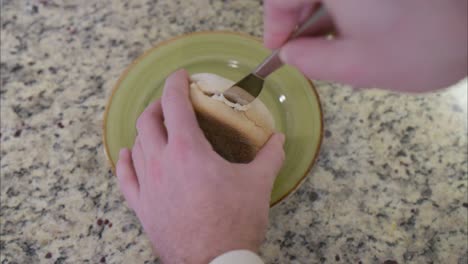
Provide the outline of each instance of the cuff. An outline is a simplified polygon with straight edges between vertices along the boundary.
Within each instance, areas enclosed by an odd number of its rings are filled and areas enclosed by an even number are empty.
[[[234,250],[223,254],[217,257],[208,264],[237,264],[241,263],[246,264],[264,264],[264,263],[257,254],[253,253],[252,251],[244,250]]]

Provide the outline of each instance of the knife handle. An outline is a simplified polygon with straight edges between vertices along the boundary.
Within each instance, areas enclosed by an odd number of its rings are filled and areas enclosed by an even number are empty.
[[[290,40],[306,35],[313,34],[318,32],[324,29],[324,25],[331,23],[331,18],[326,10],[323,5],[320,5],[308,19],[291,34],[285,42],[286,43]],[[283,64],[279,57],[279,52],[281,48],[275,50],[255,69],[253,73],[257,76],[263,79],[276,70],[282,66]]]

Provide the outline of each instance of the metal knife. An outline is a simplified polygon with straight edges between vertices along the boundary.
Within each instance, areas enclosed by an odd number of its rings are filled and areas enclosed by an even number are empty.
[[[263,62],[259,64],[255,70],[235,84],[223,93],[224,97],[230,101],[242,105],[247,105],[257,98],[263,88],[264,79],[273,72],[282,66],[283,64],[279,57],[280,48],[272,52]],[[292,33],[286,42],[288,41],[305,35],[314,34],[324,30],[326,25],[330,25],[331,19],[323,5],[320,5],[307,20]]]

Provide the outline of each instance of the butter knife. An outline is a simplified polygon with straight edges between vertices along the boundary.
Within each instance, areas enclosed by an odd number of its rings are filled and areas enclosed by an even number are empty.
[[[264,61],[257,66],[253,72],[243,78],[223,93],[224,97],[231,102],[240,104],[241,105],[247,105],[257,98],[263,88],[264,79],[283,65],[283,64],[279,57],[280,48],[272,52]],[[330,25],[331,19],[323,5],[320,5],[307,20],[292,33],[285,43],[291,40],[305,35],[316,34],[321,30],[323,30],[325,25]]]

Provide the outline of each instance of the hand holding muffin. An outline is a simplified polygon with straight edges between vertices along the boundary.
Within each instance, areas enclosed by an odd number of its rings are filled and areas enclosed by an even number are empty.
[[[243,249],[257,251],[264,238],[267,224],[271,189],[284,158],[283,143],[285,138],[280,134],[273,134],[251,163],[231,163],[220,156],[212,147],[199,126],[190,100],[189,81],[187,73],[182,70],[173,74],[167,79],[162,99],[154,102],[143,113],[137,121],[138,135],[132,150],[122,150],[117,167],[117,174],[120,187],[129,205],[135,212],[152,242],[156,251],[165,263],[207,263],[217,256],[230,250]]]

